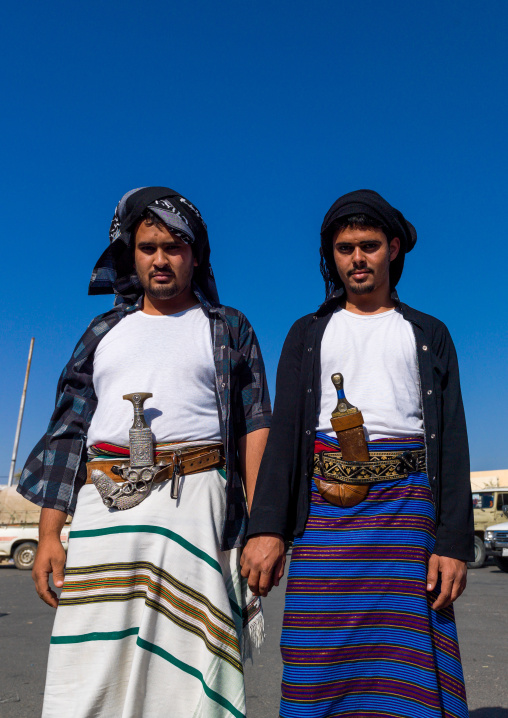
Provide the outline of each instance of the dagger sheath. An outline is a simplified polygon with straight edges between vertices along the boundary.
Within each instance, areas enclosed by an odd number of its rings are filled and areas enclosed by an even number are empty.
[[[145,420],[143,406],[145,400],[154,396],[150,393],[138,393],[125,394],[122,399],[131,401],[133,405],[134,413],[133,425],[129,431],[130,459],[130,464],[131,468],[140,469],[147,466],[152,466],[154,462],[154,453],[151,429],[150,429]]]
[[[331,423],[337,437],[343,459],[349,461],[368,461],[370,458],[369,452],[363,429],[363,418],[362,414],[359,410],[355,415],[340,417],[332,417]]]

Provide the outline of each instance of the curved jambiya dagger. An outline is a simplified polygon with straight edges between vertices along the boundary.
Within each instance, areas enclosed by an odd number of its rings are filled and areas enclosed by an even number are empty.
[[[345,461],[368,461],[370,457],[368,448],[363,429],[363,417],[361,412],[358,408],[351,405],[345,397],[343,376],[339,373],[334,373],[331,378],[337,392],[337,405],[331,416],[331,424],[336,434],[342,456]],[[344,507],[354,506],[365,498],[369,490],[369,484],[330,483],[322,479],[317,479],[316,484],[321,495],[332,503]]]
[[[121,510],[128,509],[140,503],[148,496],[154,476],[161,468],[154,466],[154,449],[151,431],[145,420],[143,406],[145,400],[152,397],[152,393],[144,393],[139,392],[124,395],[123,399],[131,401],[134,409],[134,421],[129,433],[130,457],[128,467],[113,467],[112,471],[124,479],[123,483],[117,483],[100,470],[92,470],[91,478],[103,500],[106,507]]]

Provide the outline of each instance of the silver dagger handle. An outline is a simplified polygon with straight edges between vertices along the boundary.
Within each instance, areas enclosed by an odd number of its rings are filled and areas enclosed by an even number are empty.
[[[144,401],[149,398],[153,397],[153,393],[147,393],[135,392],[123,396],[123,400],[128,400],[132,402],[134,410],[134,419],[133,428],[149,428],[146,422],[143,409]]]
[[[135,392],[130,394],[124,395],[122,399],[131,401],[134,409],[134,419],[132,428],[129,431],[130,455],[130,468],[140,468],[148,466],[153,466],[154,460],[154,450],[151,430],[145,420],[143,406],[145,400],[154,396],[150,393]]]

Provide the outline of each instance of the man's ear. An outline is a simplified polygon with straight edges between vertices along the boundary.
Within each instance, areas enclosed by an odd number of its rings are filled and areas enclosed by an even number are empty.
[[[397,237],[395,237],[390,241],[389,246],[389,250],[390,262],[394,260],[398,255],[400,250],[400,239]]]
[[[197,267],[199,263],[198,262],[197,258],[195,257],[194,256],[193,262],[193,266],[196,267]]]

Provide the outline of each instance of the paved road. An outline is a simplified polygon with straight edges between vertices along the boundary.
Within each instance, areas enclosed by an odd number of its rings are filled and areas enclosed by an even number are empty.
[[[469,701],[472,718],[508,718],[508,574],[503,574],[495,566],[489,565],[481,569],[469,572],[468,588],[456,605],[457,620]],[[30,574],[8,566],[0,566],[0,718],[40,718],[48,643],[54,614],[52,610],[40,601],[33,590]],[[246,678],[249,718],[276,718],[278,707],[281,666],[278,648],[284,592],[280,589],[264,601],[267,638],[264,647],[254,663],[246,667]]]

